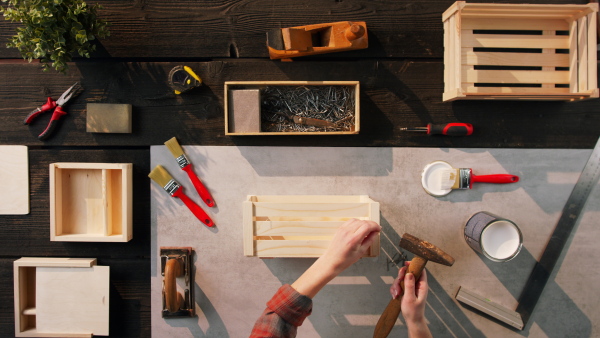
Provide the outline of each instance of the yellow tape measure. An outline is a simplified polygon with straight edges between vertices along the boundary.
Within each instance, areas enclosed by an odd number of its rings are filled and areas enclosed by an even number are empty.
[[[177,95],[190,90],[201,85],[202,81],[198,75],[188,66],[176,66],[170,71],[169,76],[169,83],[172,88]]]

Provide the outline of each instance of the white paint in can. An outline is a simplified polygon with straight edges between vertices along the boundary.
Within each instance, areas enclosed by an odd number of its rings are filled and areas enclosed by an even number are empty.
[[[499,260],[505,260],[510,257],[511,257],[517,253],[521,246],[521,240],[519,231],[514,224],[504,220],[501,220],[490,223],[484,230],[481,236],[481,245],[483,250],[490,256]]]

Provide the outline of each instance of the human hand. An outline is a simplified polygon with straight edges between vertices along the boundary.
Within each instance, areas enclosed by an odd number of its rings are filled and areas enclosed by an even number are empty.
[[[331,268],[333,272],[337,275],[360,259],[368,250],[373,243],[376,237],[381,230],[381,226],[372,221],[354,219],[350,219],[338,228],[328,248],[325,252],[319,259],[322,263]]]
[[[313,265],[292,284],[292,287],[302,294],[307,296],[312,299],[319,291],[323,287],[332,279],[363,256],[372,244],[381,228],[376,222],[352,219],[340,226],[334,235],[330,244],[322,256],[317,259]]]
[[[394,282],[390,288],[390,292],[393,298],[396,298],[402,291],[401,282],[404,282],[404,294],[401,301],[402,314],[407,323],[407,326],[418,324],[419,325],[425,325],[425,317],[424,313],[428,291],[427,276],[426,270],[423,270],[421,275],[418,281],[415,281],[414,275],[410,273],[406,275],[407,266],[411,263],[406,261],[405,266],[401,268],[398,273],[398,278],[394,280]]]

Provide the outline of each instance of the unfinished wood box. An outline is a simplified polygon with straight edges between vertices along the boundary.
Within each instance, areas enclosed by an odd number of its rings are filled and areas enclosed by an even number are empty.
[[[580,5],[520,4],[485,4],[457,1],[443,14],[444,36],[444,101],[465,99],[550,100],[578,100],[598,97],[597,70],[597,21],[598,3]]]
[[[225,135],[237,136],[250,135],[339,135],[358,134],[360,130],[360,86],[359,81],[229,81],[224,83],[224,89]],[[260,90],[270,86],[349,86],[353,87],[354,101],[354,122],[351,130],[335,131],[310,131],[296,132],[282,131],[284,132],[261,131],[259,127],[257,130],[250,131],[246,130],[238,132],[235,128],[234,121],[241,118],[234,116],[235,111],[232,107],[230,93],[233,90],[245,90],[256,89]],[[254,117],[244,117],[240,120],[246,120],[251,119],[258,120],[258,125],[260,128],[261,110],[259,106],[258,109],[244,109],[243,112],[250,111],[259,115]]]
[[[51,241],[102,242],[126,242],[132,239],[132,163],[51,163],[50,168],[50,231]]]
[[[88,258],[48,258],[26,257],[14,261],[14,291],[15,337],[90,337],[94,335],[109,336],[109,266],[96,266],[96,259]]]
[[[350,196],[338,195],[320,195],[316,196],[296,195],[284,195],[262,196],[250,195],[243,203],[243,221],[244,255],[266,258],[279,257],[320,257],[328,247],[334,233],[344,222],[352,218],[380,222],[379,204],[365,195]],[[365,256],[370,257],[375,257],[379,255],[380,245],[379,235]]]

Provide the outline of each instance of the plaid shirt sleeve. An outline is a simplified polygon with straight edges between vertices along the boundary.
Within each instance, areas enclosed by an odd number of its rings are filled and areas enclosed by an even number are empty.
[[[256,322],[249,338],[270,337],[295,337],[297,332],[297,327],[301,325],[307,316],[311,314],[312,310],[312,299],[299,293],[288,284],[281,287],[267,304],[267,308]]]

